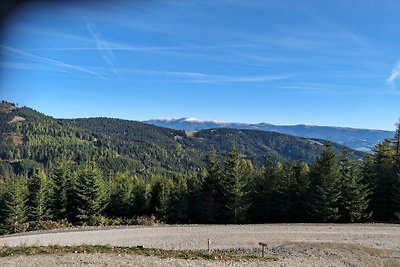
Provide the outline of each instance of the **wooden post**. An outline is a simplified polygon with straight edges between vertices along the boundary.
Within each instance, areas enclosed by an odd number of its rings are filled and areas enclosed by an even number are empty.
[[[264,257],[265,251],[265,246],[267,246],[267,244],[260,242],[259,245],[261,246],[262,250],[262,257]]]
[[[210,239],[208,239],[208,240],[208,253],[210,253],[211,247],[210,249],[211,243]]]

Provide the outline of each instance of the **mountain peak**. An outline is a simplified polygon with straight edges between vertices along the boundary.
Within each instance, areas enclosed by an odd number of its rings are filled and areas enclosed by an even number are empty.
[[[207,121],[189,117],[184,117],[179,119],[169,118],[149,120],[144,122],[146,123],[177,130],[200,130],[218,128],[247,129],[253,130],[270,131],[306,138],[324,139],[333,142],[345,145],[360,151],[371,151],[371,147],[375,146],[378,143],[386,138],[391,138],[394,136],[394,132],[377,130],[363,129],[357,129],[341,127],[321,126],[317,126],[301,124],[295,125],[276,125],[265,123],[258,123],[254,124],[248,123],[234,123],[214,121]]]

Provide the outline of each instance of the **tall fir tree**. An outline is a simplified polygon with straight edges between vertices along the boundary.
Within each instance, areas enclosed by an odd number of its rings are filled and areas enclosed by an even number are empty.
[[[371,217],[371,212],[368,211],[370,196],[371,192],[368,184],[363,183],[363,178],[360,167],[357,163],[350,159],[348,149],[344,149],[340,161],[340,170],[341,196],[339,202],[339,210],[342,223],[343,222],[348,222],[352,223],[357,222],[363,222]]]
[[[155,178],[155,180],[151,190],[150,209],[151,213],[158,219],[162,221],[167,221],[168,219],[170,204],[171,189],[173,185],[171,180],[167,179]]]
[[[130,213],[134,216],[149,215],[149,201],[151,190],[151,185],[143,180],[142,179],[138,179],[135,183],[135,187],[133,188],[131,200],[132,206],[131,204],[131,209]]]
[[[189,209],[188,202],[188,188],[186,178],[182,175],[178,175],[175,179],[173,185],[171,189],[170,204],[169,215],[168,213],[169,218],[169,222],[174,223],[184,223],[188,221],[188,213]]]
[[[53,169],[51,177],[52,183],[52,187],[51,208],[54,215],[54,219],[58,220],[62,220],[67,218],[67,208],[68,202],[67,200],[68,190],[71,190],[70,185],[68,185],[69,180],[72,174],[67,162],[63,161],[57,164]]]
[[[371,212],[373,212],[372,217],[375,221],[389,221],[395,219],[394,210],[395,202],[393,198],[393,194],[396,175],[394,171],[395,159],[395,152],[393,148],[391,140],[387,139],[373,148],[375,153],[371,156],[366,158],[364,170],[366,182],[372,185],[372,195],[370,203]]]
[[[235,144],[228,154],[224,164],[222,184],[223,192],[225,200],[225,206],[224,213],[226,222],[237,223],[245,222],[248,209],[250,205],[248,195],[248,185],[253,174],[252,171],[252,165],[240,157]]]
[[[311,169],[310,178],[310,193],[307,205],[308,207],[308,214],[311,221],[318,222],[334,222],[338,221],[340,216],[339,211],[339,200],[341,196],[340,185],[340,171],[338,159],[330,144],[326,142],[325,148],[320,157],[317,158]]]
[[[26,179],[23,177],[15,177],[15,178],[8,180],[6,184],[6,192],[4,198],[4,209],[3,213],[5,217],[4,220],[4,227],[7,232],[11,233],[15,233],[27,230],[26,220],[27,222],[26,205],[28,193]]]
[[[393,212],[397,220],[400,221],[400,120],[396,128],[396,132],[394,140],[395,157],[393,171],[395,177],[393,182],[394,184],[392,192],[393,204]]]
[[[132,196],[135,184],[136,178],[129,175],[125,173],[117,173],[113,178],[108,181],[109,195],[109,199],[107,207],[106,212],[109,217],[129,217],[132,209]]]
[[[252,221],[259,223],[274,222],[278,220],[279,208],[278,209],[279,201],[279,197],[280,183],[279,179],[275,174],[275,167],[271,161],[266,166],[262,166],[257,172],[253,181],[252,191],[250,196],[252,205],[250,206],[249,211]]]
[[[216,223],[221,217],[221,212],[223,208],[223,194],[221,181],[222,177],[222,172],[221,168],[219,164],[218,157],[215,151],[210,154],[208,166],[203,176],[203,181],[201,191],[200,209],[201,217],[201,222],[206,223]]]
[[[101,215],[103,211],[106,207],[107,201],[107,194],[105,189],[104,182],[99,169],[95,165],[86,164],[78,174],[76,186],[76,195],[78,202],[77,215],[77,219],[82,223],[92,224],[95,223],[97,218]]]
[[[28,220],[39,226],[43,221],[52,219],[51,202],[52,193],[51,190],[52,189],[51,180],[47,176],[43,169],[37,169],[34,174],[28,181],[28,187],[29,195],[27,204],[28,208]]]

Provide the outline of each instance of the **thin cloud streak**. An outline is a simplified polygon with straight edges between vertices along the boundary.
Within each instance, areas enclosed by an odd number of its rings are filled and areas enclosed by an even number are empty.
[[[104,41],[101,37],[99,32],[95,29],[94,25],[89,24],[91,23],[86,22],[86,26],[91,35],[96,42],[97,46],[97,49],[104,60],[109,66],[116,75],[120,77],[119,73],[114,66],[115,57],[107,42]]]
[[[392,70],[391,73],[391,75],[386,79],[385,83],[390,86],[395,86],[395,82],[400,78],[400,61],[399,61]]]
[[[0,48],[5,52],[19,56],[25,59],[44,64],[47,64],[51,66],[56,67],[56,69],[60,71],[70,70],[81,72],[92,75],[93,76],[104,79],[105,77],[99,73],[93,71],[83,67],[74,65],[68,64],[64,62],[52,59],[46,57],[38,56],[20,49],[14,48],[8,46],[2,45],[0,45]]]
[[[183,78],[185,82],[206,83],[245,83],[264,82],[268,82],[278,80],[282,80],[291,78],[295,76],[294,74],[289,74],[285,73],[281,74],[266,75],[252,76],[234,76],[211,74],[208,73],[192,72],[162,71],[151,70],[129,69],[119,69],[120,72],[124,72],[132,74],[151,75],[167,77],[178,78]]]

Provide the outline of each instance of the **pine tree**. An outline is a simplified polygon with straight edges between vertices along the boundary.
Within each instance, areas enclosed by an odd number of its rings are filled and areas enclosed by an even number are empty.
[[[52,187],[51,208],[54,214],[54,218],[57,220],[61,220],[67,218],[67,192],[70,188],[68,185],[68,180],[71,179],[71,172],[66,162],[59,162],[53,170],[51,178],[52,182]]]
[[[279,211],[280,199],[280,188],[281,184],[280,177],[282,169],[281,170],[282,165],[277,163],[268,162],[268,164],[262,167],[257,173],[254,180],[252,188],[250,212],[252,219],[259,223],[272,222],[279,221],[280,209]]]
[[[204,175],[201,192],[201,206],[200,204],[201,219],[203,223],[216,223],[221,216],[221,212],[223,205],[223,194],[221,185],[222,173],[219,164],[217,155],[214,150],[209,157],[209,163]]]
[[[225,201],[225,221],[233,223],[240,223],[246,221],[246,214],[250,204],[248,200],[248,188],[247,188],[249,177],[252,177],[252,166],[246,161],[239,156],[236,146],[233,146],[225,161],[224,166],[222,185]]]
[[[397,125],[395,138],[394,141],[395,157],[393,170],[394,176],[392,195],[393,203],[393,212],[396,218],[400,221],[400,121]]]
[[[104,182],[99,169],[94,166],[87,165],[82,168],[78,175],[76,186],[76,194],[78,203],[77,214],[77,218],[80,222],[84,223],[93,224],[98,217],[102,215],[102,211],[106,208],[106,193],[104,185]]]
[[[303,222],[307,221],[305,199],[307,199],[307,194],[309,189],[310,183],[310,170],[308,164],[304,162],[297,162],[294,167],[294,176],[296,181],[295,186],[293,198],[292,215],[293,221],[298,222]]]
[[[79,222],[78,216],[79,212],[78,210],[79,206],[79,201],[77,187],[77,173],[75,170],[74,172],[70,171],[68,176],[65,182],[65,218],[70,222],[75,223]],[[60,219],[64,219],[61,216]]]
[[[341,197],[339,201],[340,214],[342,222],[358,222],[367,220],[371,216],[371,212],[368,212],[370,192],[369,186],[362,182],[363,177],[360,169],[358,165],[353,161],[349,157],[349,153],[348,149],[344,149],[340,160],[341,188]]]
[[[317,222],[336,222],[339,218],[339,212],[338,203],[340,196],[340,171],[337,157],[330,144],[328,142],[320,157],[318,157],[312,167],[310,177],[311,177],[310,194],[308,201],[308,214],[311,220]]]
[[[169,214],[169,221],[173,223],[187,223],[188,219],[188,208],[189,210],[188,201],[188,188],[186,179],[183,175],[178,175],[175,180],[173,186],[171,190],[170,205]]]
[[[107,206],[107,212],[108,216],[113,217],[126,217],[129,215],[132,208],[132,195],[136,178],[123,173],[117,173],[114,178],[108,181],[109,193],[109,203]]]
[[[393,166],[395,165],[395,152],[392,146],[392,142],[387,139],[375,147],[373,155],[365,160],[364,174],[366,173],[367,182],[373,186],[371,202],[370,203],[373,219],[377,221],[389,221],[395,219],[394,210],[395,205],[393,197],[393,192],[395,181],[395,174]]]
[[[5,205],[3,213],[5,217],[4,220],[4,228],[10,233],[14,233],[24,231],[28,228],[26,223],[27,219],[26,210],[26,205],[28,192],[27,185],[25,178],[19,177],[15,177],[15,178],[8,180],[6,186],[6,193],[4,197]]]
[[[142,180],[138,180],[135,184],[135,186],[133,189],[131,203],[132,201],[131,210],[130,214],[137,216],[150,215],[149,212],[149,203],[150,197],[151,185]]]
[[[172,183],[171,181],[166,179],[156,178],[153,185],[151,192],[150,209],[153,214],[156,218],[160,220],[165,221],[168,219],[169,210],[170,206],[170,199]]]
[[[29,197],[27,202],[28,206],[28,219],[38,226],[43,221],[51,219],[52,216],[50,204],[51,195],[51,182],[42,168],[35,171],[33,176],[29,179],[28,184]]]

